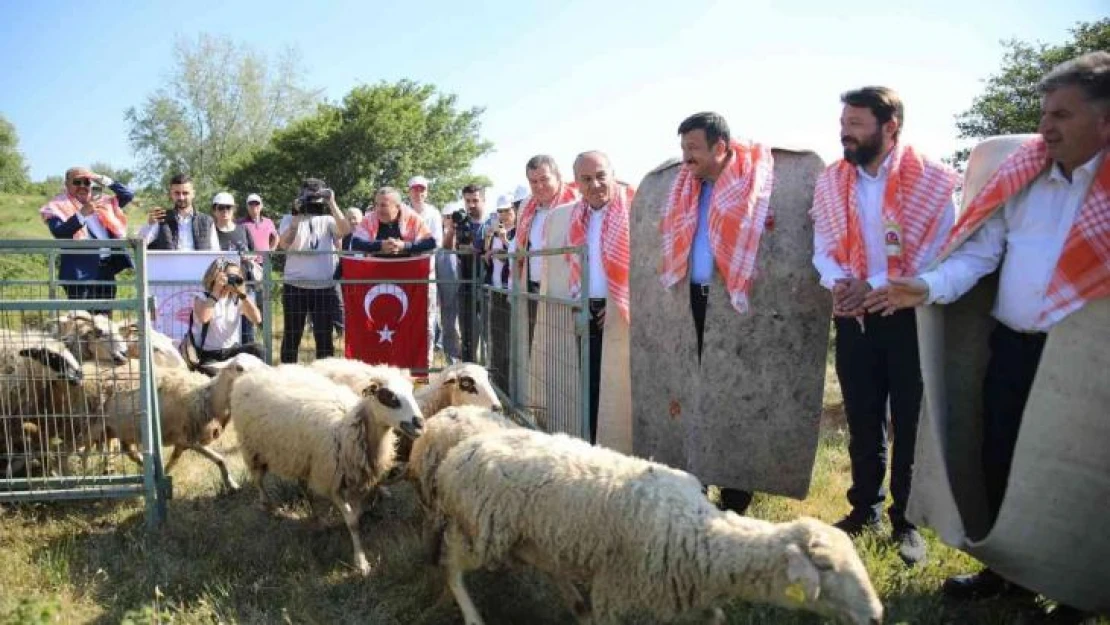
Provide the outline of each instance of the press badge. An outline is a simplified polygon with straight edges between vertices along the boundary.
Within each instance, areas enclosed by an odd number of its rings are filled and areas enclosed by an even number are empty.
[[[901,257],[903,248],[902,243],[902,231],[901,227],[898,223],[891,221],[884,221],[884,238],[886,254],[887,257]]]

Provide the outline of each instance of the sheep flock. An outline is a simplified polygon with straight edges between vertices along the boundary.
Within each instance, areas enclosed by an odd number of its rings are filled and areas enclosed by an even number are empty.
[[[213,378],[184,369],[168,336],[152,336],[152,375],[160,406],[162,445],[172,447],[167,473],[189,449],[216,464],[226,492],[241,488],[226,460],[210,446],[231,429],[263,509],[274,511],[264,481],[269,476],[302,486],[317,518],[316,498],[328,500],[340,514],[351,539],[353,569],[366,576],[372,569],[361,542],[363,513],[394,475],[402,474],[418,501],[427,560],[438,568],[467,625],[482,624],[481,612],[466,588],[468,571],[532,569],[544,573],[580,623],[610,623],[643,613],[663,622],[703,615],[705,622],[724,623],[722,605],[737,599],[805,610],[855,625],[881,623],[883,609],[851,541],[842,531],[810,518],[775,524],[718,510],[707,498],[699,479],[680,470],[599,447],[565,435],[544,433],[511,420],[484,368],[472,362],[449,366],[418,387],[407,371],[335,357],[303,365],[271,365],[245,354],[218,365]],[[0,330],[0,478],[67,472],[69,455],[79,458],[85,474],[90,451],[99,448],[107,459],[115,448],[142,465],[136,327],[122,327],[102,315],[65,314],[38,330]]]

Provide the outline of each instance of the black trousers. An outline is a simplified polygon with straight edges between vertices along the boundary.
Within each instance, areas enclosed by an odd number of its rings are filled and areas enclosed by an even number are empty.
[[[528,301],[528,318],[529,324],[528,343],[530,352],[534,336],[535,328],[538,312],[538,307],[539,301],[530,299]],[[529,281],[527,285],[528,294],[540,294],[540,283]]]
[[[97,278],[87,283],[83,282],[63,285],[68,299],[75,300],[98,299],[115,299],[117,288],[115,282],[115,276],[108,260],[104,260],[99,263]],[[111,317],[112,310],[89,310],[93,314],[102,314]]]
[[[690,300],[691,312],[695,328],[698,350],[699,363],[703,350],[705,321],[708,301],[709,285],[701,285],[690,283]],[[720,487],[719,508],[726,510],[731,510],[739,514],[744,514],[753,499],[754,493],[750,491],[724,487]]]
[[[489,318],[490,323],[489,334],[489,361],[491,365],[490,378],[496,387],[507,391],[509,387],[511,316],[509,297],[503,293],[491,292]]]
[[[334,319],[340,312],[339,298],[334,288],[303,288],[285,284],[283,287],[282,298],[284,310],[284,332],[281,345],[281,363],[297,363],[298,350],[307,318],[311,315],[313,323],[313,333],[316,345],[316,358],[320,359],[334,356],[334,347],[332,337]]]
[[[890,490],[894,501],[888,513],[896,529],[914,527],[905,517],[913,472],[915,445],[923,386],[921,377],[914,310],[908,309],[885,318],[877,314],[865,315],[863,328],[855,318],[836,318],[836,369],[842,390],[850,437],[849,448],[851,464],[852,484],[847,494],[854,519],[867,522],[877,521],[881,516],[886,494],[884,487],[888,453],[887,404],[889,399],[893,442]]]
[[[991,525],[996,519],[1004,497],[1023,414],[1047,337],[1045,333],[1018,333],[999,323],[990,336],[990,354],[983,389],[984,425],[982,451],[982,464]]]
[[[602,318],[606,305],[606,299],[589,299],[589,310],[590,314],[588,347],[589,351],[589,431],[591,443],[596,443],[597,433],[600,386],[603,337],[603,322]]]
[[[475,303],[477,287],[471,282],[460,283],[458,295],[459,309],[458,313],[461,349],[461,359],[465,362],[476,362],[480,332],[479,328],[482,317],[481,303],[480,299]],[[472,309],[475,305],[477,306],[476,315]]]

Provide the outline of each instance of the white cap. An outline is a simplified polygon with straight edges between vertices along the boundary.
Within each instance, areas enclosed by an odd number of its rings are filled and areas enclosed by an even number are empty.
[[[408,182],[408,186],[410,189],[415,186],[421,186],[428,190],[429,184],[427,179],[423,176],[418,175],[411,178]]]
[[[503,195],[500,195],[497,199],[496,205],[495,206],[496,210],[504,210],[512,208],[513,197],[507,194]]]
[[[527,187],[522,185],[518,185],[515,190],[512,199],[513,202],[522,202],[526,200],[530,197],[530,193]]]
[[[225,192],[218,192],[213,198],[211,204],[214,205],[235,205],[235,201],[231,193]]]
[[[252,202],[257,202],[261,204],[262,200],[260,196],[256,193],[251,193],[253,194],[248,195],[246,199],[246,203],[249,204]]]

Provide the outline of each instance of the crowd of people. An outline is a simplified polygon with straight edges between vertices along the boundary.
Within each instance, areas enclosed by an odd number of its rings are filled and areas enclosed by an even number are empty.
[[[891,537],[903,559],[912,566],[926,558],[926,543],[906,515],[923,391],[914,308],[923,304],[954,302],[987,274],[1000,269],[990,356],[983,388],[982,464],[992,516],[1001,505],[1023,412],[1048,332],[1069,313],[1110,292],[1106,193],[1110,193],[1110,53],[1096,52],[1073,59],[1052,70],[1040,83],[1044,103],[1038,136],[1002,165],[1003,181],[984,188],[957,218],[953,195],[959,181],[956,172],[901,140],[905,113],[899,94],[885,87],[866,87],[844,93],[839,131],[844,157],[826,168],[817,181],[811,213],[814,225],[812,263],[833,301],[836,370],[843,392],[849,432],[851,465],[850,512],[835,525],[854,537],[878,527],[887,495],[884,482],[891,453]],[[577,295],[586,275],[590,316],[590,433],[596,439],[603,337],[617,315],[626,325],[636,305],[630,287],[629,213],[635,190],[617,179],[609,157],[589,150],[573,161],[573,181],[564,179],[554,158],[538,154],[524,164],[529,190],[497,198],[493,215],[486,215],[484,189],[471,184],[461,189],[462,208],[440,212],[426,200],[430,181],[419,175],[409,180],[408,203],[394,187],[379,188],[364,218],[358,208],[342,210],[322,180],[305,180],[295,210],[274,227],[256,194],[247,198],[247,218],[237,223],[230,218],[236,204],[228,192],[215,195],[210,214],[193,209],[193,187],[185,174],[170,180],[171,210],[153,209],[140,233],[150,249],[263,251],[287,250],[283,296],[285,325],[280,360],[293,363],[307,317],[311,317],[318,358],[332,356],[332,332],[342,324],[341,300],[336,289],[336,255],[302,253],[339,250],[385,255],[437,253],[439,323],[434,339],[450,359],[474,360],[478,338],[473,324],[457,322],[474,304],[475,291],[463,287],[481,270],[488,284],[504,289],[516,282],[533,294],[544,288],[544,260],[536,255],[514,264],[493,255],[504,251],[541,250],[550,243],[545,224],[557,206],[571,205],[565,244],[586,246],[585,266],[569,258],[569,291]],[[660,258],[635,261],[657,263],[664,287],[687,282],[699,356],[702,352],[708,293],[722,283],[737,311],[746,308],[756,250],[742,238],[746,214],[759,203],[756,176],[769,148],[733,139],[725,119],[714,113],[697,113],[678,125],[683,162],[667,205],[662,208]],[[85,168],[67,170],[65,191],[41,209],[55,238],[120,238],[127,221],[121,210],[134,196],[125,186]],[[242,267],[226,264],[205,274],[206,294],[194,307],[193,331],[202,333],[204,354],[226,356],[238,331],[261,318],[241,284]],[[129,264],[123,254],[94,257],[63,256],[61,275],[70,298],[112,297],[111,285],[81,286],[83,280],[107,281]],[[947,580],[943,591],[952,597],[979,598],[1024,591],[988,569]],[[752,493],[723,485],[722,506],[744,513]],[[530,301],[528,339],[532,342],[538,312]],[[113,196],[96,196],[93,185],[111,189]]]

